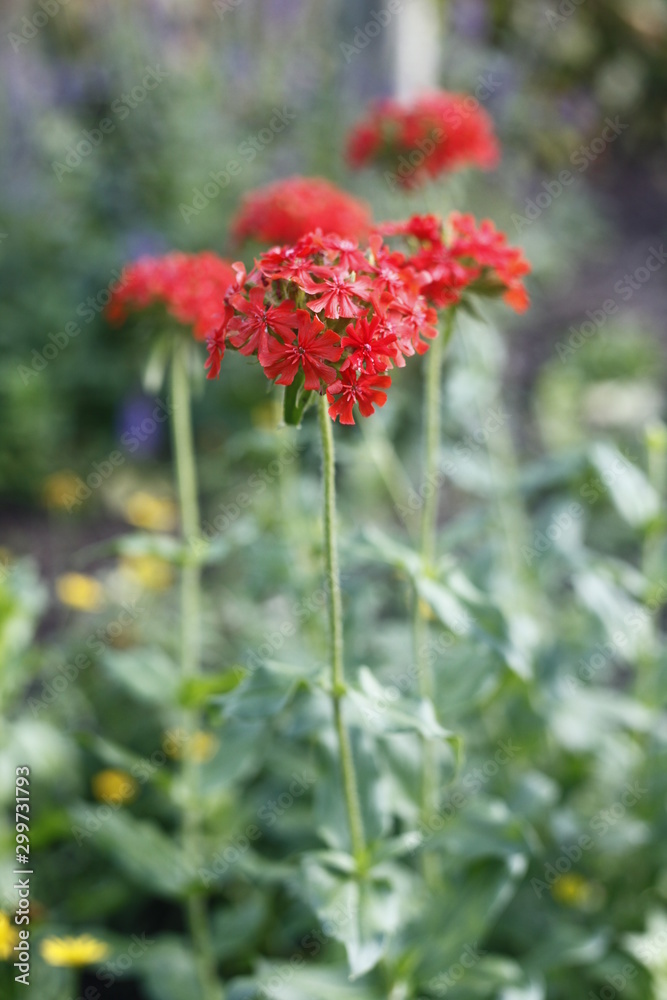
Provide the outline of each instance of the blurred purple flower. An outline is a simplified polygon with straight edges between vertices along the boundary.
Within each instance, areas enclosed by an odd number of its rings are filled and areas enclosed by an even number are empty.
[[[135,443],[132,454],[139,457],[152,457],[158,452],[164,437],[166,423],[157,421],[152,417],[157,404],[155,399],[141,395],[135,395],[124,400],[117,420],[117,436],[121,441],[124,435],[131,436]]]

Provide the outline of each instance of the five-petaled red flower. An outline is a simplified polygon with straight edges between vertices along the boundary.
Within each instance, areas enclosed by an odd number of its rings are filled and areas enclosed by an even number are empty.
[[[285,301],[276,306],[267,305],[263,288],[259,286],[251,289],[247,299],[241,294],[233,295],[229,302],[241,315],[234,316],[228,323],[228,329],[235,332],[229,337],[229,343],[245,355],[257,354],[261,362],[266,353],[270,340],[269,329],[282,336],[289,336],[295,321],[295,312],[293,303]]]
[[[307,390],[320,390],[320,380],[327,384],[333,382],[337,375],[336,369],[325,362],[335,362],[339,360],[342,350],[339,336],[331,330],[327,329],[319,319],[305,310],[297,310],[296,315],[297,331],[290,330],[282,334],[280,339],[273,337],[269,338],[263,366],[267,377],[275,380],[277,384],[291,385],[300,367],[305,375],[304,388]]]
[[[341,424],[353,424],[353,406],[357,404],[362,415],[367,417],[373,414],[376,406],[383,406],[388,398],[384,390],[390,386],[391,378],[386,375],[379,375],[356,371],[350,368],[341,372],[338,380],[331,384],[327,391],[327,398],[330,404],[329,413],[333,420],[339,417]]]

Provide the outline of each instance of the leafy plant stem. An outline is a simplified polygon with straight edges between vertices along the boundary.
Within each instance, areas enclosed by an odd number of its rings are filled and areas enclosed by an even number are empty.
[[[200,525],[188,362],[190,344],[183,336],[175,338],[171,370],[171,381],[173,414],[172,425],[177,483],[184,548],[180,593],[180,616],[181,636],[180,657],[182,678],[187,679],[196,676],[200,668],[201,605],[200,596],[200,567],[197,555]],[[185,739],[181,761],[182,812],[181,839],[184,855],[195,868],[201,856],[201,822],[198,788],[198,766],[192,755],[192,739],[198,727],[197,710],[187,707],[183,717]],[[200,894],[189,894],[186,901],[186,917],[194,952],[202,1000],[222,1000],[223,994],[218,980],[204,896]]]
[[[425,359],[426,370],[424,412],[424,457],[423,480],[425,487],[421,519],[419,552],[422,572],[428,575],[434,572],[437,531],[438,493],[436,487],[441,436],[442,369],[445,352],[452,335],[456,312],[452,307],[446,314],[442,332],[433,340]],[[425,650],[428,629],[425,610],[415,584],[413,596],[413,645],[421,698],[432,700],[434,691],[433,673]],[[420,799],[422,823],[427,825],[437,805],[437,764],[434,741],[425,738],[423,742],[422,770]],[[425,851],[423,862],[425,876],[430,882],[433,876],[433,857]]]
[[[330,653],[332,669],[332,705],[338,742],[344,794],[352,851],[358,863],[363,861],[366,853],[365,837],[356,775],[350,739],[343,717],[343,701],[345,690],[342,607],[338,560],[335,487],[335,454],[332,421],[329,417],[326,396],[319,396],[318,409],[322,445],[324,506],[323,511],[325,556],[328,592],[330,635]]]

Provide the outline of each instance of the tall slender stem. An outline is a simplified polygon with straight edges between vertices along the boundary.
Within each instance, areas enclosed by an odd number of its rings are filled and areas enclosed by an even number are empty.
[[[330,649],[332,669],[332,701],[334,718],[338,741],[344,793],[353,855],[359,862],[363,861],[366,852],[365,837],[357,781],[349,734],[343,719],[342,704],[345,691],[342,608],[338,560],[335,492],[335,456],[332,423],[328,413],[326,396],[320,396],[318,402],[318,407],[323,459],[324,506],[323,511],[325,552],[328,592],[330,631]]]
[[[424,414],[424,451],[423,486],[424,502],[422,508],[419,553],[422,573],[428,574],[433,571],[435,562],[437,531],[438,491],[436,487],[441,437],[441,389],[442,369],[445,352],[453,331],[455,310],[451,308],[446,315],[443,331],[432,342],[425,360],[426,368]],[[426,655],[427,622],[416,585],[413,594],[413,642],[415,662],[418,674],[420,695],[427,699],[432,699],[434,692],[433,676],[429,659]],[[426,824],[437,807],[437,762],[434,742],[424,738],[423,749],[421,791],[421,822]],[[432,867],[426,853],[424,859],[425,872],[431,877]]]
[[[198,674],[200,666],[201,630],[200,590],[200,567],[197,555],[200,525],[188,362],[190,343],[180,335],[175,342],[171,368],[173,417],[172,424],[177,482],[184,550],[180,592],[181,670],[183,678],[192,678]],[[197,712],[192,709],[185,709],[183,719],[186,738],[181,762],[181,775],[183,791],[181,840],[185,856],[193,867],[198,867],[201,853],[201,821],[198,790],[199,782],[198,766],[191,753],[191,739],[198,727]],[[218,980],[205,900],[201,894],[189,894],[186,901],[186,917],[195,955],[196,968],[203,1000],[221,1000],[223,994]]]

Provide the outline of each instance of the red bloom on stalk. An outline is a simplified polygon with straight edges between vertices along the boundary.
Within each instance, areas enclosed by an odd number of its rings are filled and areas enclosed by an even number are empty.
[[[297,332],[290,330],[280,339],[270,338],[263,366],[267,377],[275,380],[277,384],[291,385],[300,367],[305,375],[304,389],[309,390],[320,390],[320,379],[327,384],[333,382],[337,375],[336,369],[326,362],[338,361],[342,352],[340,337],[334,331],[326,329],[320,320],[305,310],[298,310],[295,314],[297,325]]]
[[[209,252],[194,254],[173,252],[161,257],[144,257],[124,267],[120,280],[113,289],[111,299],[106,309],[106,316],[112,322],[123,323],[131,311],[143,310],[154,305],[163,305],[172,317],[184,325],[190,326],[196,339],[203,340],[219,326],[223,317],[225,293],[236,277],[230,263]]]
[[[472,215],[455,212],[450,215],[448,225],[453,235],[450,245],[451,255],[464,262],[470,261],[472,265],[482,269],[482,278],[496,283],[504,289],[503,298],[506,303],[518,312],[525,312],[530,302],[522,280],[532,269],[520,249],[508,246],[505,234],[497,230],[490,220],[483,220],[478,226]]]
[[[326,180],[296,176],[275,182],[251,192],[244,197],[241,208],[232,221],[231,230],[234,237],[240,242],[251,239],[270,244],[292,244],[304,235],[318,229],[325,233],[336,233],[339,237],[363,240],[367,236],[372,224],[370,212],[365,204],[355,199]]]
[[[437,309],[458,304],[467,293],[487,295],[502,294],[504,301],[519,313],[528,307],[529,299],[522,279],[532,270],[519,248],[509,246],[505,234],[497,230],[489,219],[478,224],[472,216],[453,212],[445,224],[435,216],[415,216],[406,222],[382,224],[380,231],[386,235],[402,235],[418,239],[421,246],[406,260],[421,277],[421,295]]]
[[[479,101],[468,95],[437,91],[422,96],[407,105],[390,98],[376,103],[353,129],[348,139],[347,156],[351,166],[359,168],[375,162],[393,172],[396,183],[406,188],[416,187],[427,179],[468,166],[491,170],[498,164],[500,154],[491,118],[480,106]]]
[[[354,424],[353,407],[357,403],[363,416],[367,417],[375,413],[375,406],[383,406],[387,399],[387,393],[383,390],[391,385],[391,378],[386,375],[379,375],[361,372],[349,368],[340,373],[339,379],[328,387],[327,398],[330,404],[329,413],[334,421],[339,416],[341,424]]]
[[[226,343],[244,353],[256,355],[268,378],[282,385],[292,385],[300,369],[304,374],[303,392],[327,392],[331,417],[353,423],[353,407],[357,405],[365,417],[385,402],[391,367],[405,365],[405,358],[428,348],[422,337],[434,334],[435,313],[420,292],[430,276],[420,274],[402,252],[388,250],[379,233],[372,234],[364,251],[352,240],[317,230],[302,237],[291,245],[276,247],[259,256],[247,278],[239,265],[237,284],[226,292],[221,326],[209,340],[208,378],[216,377],[222,345]]]

